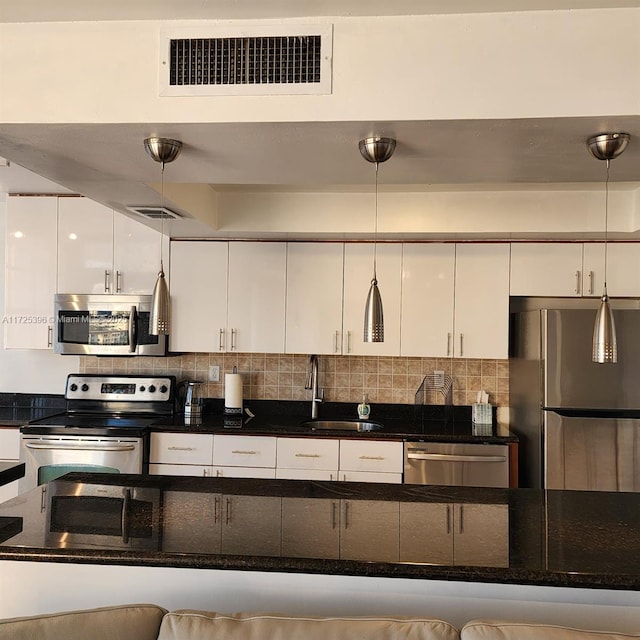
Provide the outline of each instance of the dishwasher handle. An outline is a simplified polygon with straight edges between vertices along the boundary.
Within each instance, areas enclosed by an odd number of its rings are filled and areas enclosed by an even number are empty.
[[[471,455],[455,454],[429,453],[419,450],[407,450],[407,459],[424,460],[447,462],[481,462],[502,463],[507,461],[507,457],[499,455]]]

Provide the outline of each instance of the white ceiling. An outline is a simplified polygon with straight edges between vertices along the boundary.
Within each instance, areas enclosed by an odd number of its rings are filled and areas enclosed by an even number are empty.
[[[260,123],[252,124],[172,124],[161,128],[162,136],[179,138],[184,144],[180,159],[166,168],[167,182],[208,184],[219,190],[248,189],[332,190],[371,189],[373,167],[362,160],[357,148],[358,140],[372,134],[393,136],[399,141],[394,155],[380,171],[380,183],[386,188],[444,188],[448,184],[460,189],[473,185],[489,188],[517,188],[523,185],[592,183],[602,185],[604,165],[590,156],[585,145],[585,136],[605,131],[628,131],[633,141],[623,156],[612,163],[611,181],[636,183],[640,180],[640,115],[612,117],[442,121],[361,122]],[[146,124],[23,124],[0,125],[0,154],[12,160],[12,167],[0,167],[0,192],[29,193],[77,191],[120,209],[125,204],[149,204],[158,200],[148,184],[158,182],[158,167],[144,153],[143,140],[152,133]],[[32,21],[164,19],[237,19],[336,15],[341,16],[479,12],[630,7],[640,7],[640,0],[601,1],[593,0],[483,0],[271,0],[121,0],[109,2],[88,2],[84,0],[0,0],[0,22]]]

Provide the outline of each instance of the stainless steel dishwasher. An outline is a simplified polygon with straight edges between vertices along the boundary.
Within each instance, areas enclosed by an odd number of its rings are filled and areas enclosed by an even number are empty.
[[[404,442],[404,484],[445,485],[507,488],[509,484],[509,458],[508,445],[455,443]]]

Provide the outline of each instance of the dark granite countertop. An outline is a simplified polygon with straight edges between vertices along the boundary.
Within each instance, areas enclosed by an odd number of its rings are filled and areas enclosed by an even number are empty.
[[[126,476],[73,473],[0,505],[0,560],[12,560],[332,574],[613,589],[640,590],[640,495],[627,493],[550,491],[329,482],[151,476]],[[128,494],[129,529],[126,543],[120,527],[123,497]]]
[[[157,423],[152,426],[153,431],[181,431],[199,433],[227,433],[234,434],[330,437],[354,437],[358,438],[452,442],[474,442],[499,444],[518,441],[517,436],[495,420],[493,425],[474,425],[471,418],[471,406],[464,406],[373,404],[368,422],[381,424],[382,428],[369,431],[315,429],[307,424],[310,420],[310,403],[301,401],[273,401],[247,400],[245,405],[252,415],[246,413],[236,416],[224,415],[223,400],[208,400],[203,415],[201,425],[186,424],[183,413],[177,413],[172,420]],[[355,406],[351,403],[323,403],[320,408],[320,420],[344,419],[357,421]]]
[[[13,462],[0,461],[0,486],[2,486],[19,479],[23,477],[25,472],[25,463]]]
[[[27,424],[32,421],[42,419],[62,412],[65,408],[65,401],[62,395],[23,394],[19,393],[0,393],[0,426],[17,427]]]

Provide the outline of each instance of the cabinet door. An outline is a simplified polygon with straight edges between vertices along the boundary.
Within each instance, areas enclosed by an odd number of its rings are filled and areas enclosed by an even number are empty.
[[[268,436],[238,436],[214,435],[213,465],[229,467],[250,467],[276,469],[276,438]]]
[[[282,556],[287,557],[299,557],[336,559],[340,557],[340,529],[339,525],[340,505],[338,500],[306,498],[292,498],[284,497],[282,501]]]
[[[569,296],[578,297],[582,295],[582,261],[583,247],[582,243],[511,243],[511,254],[510,294],[516,296]]]
[[[397,562],[399,557],[399,503],[392,501],[360,500],[341,500],[341,510],[340,558],[345,559],[386,562]]]
[[[341,352],[343,265],[343,245],[338,243],[288,243],[287,252],[287,280],[286,331],[285,348],[287,353],[320,354],[333,354]]]
[[[437,503],[430,503],[400,502],[400,561],[452,565],[453,561],[453,505]]]
[[[448,357],[452,355],[454,296],[455,244],[404,244],[403,249],[402,279],[401,332],[401,356]]]
[[[222,509],[222,552],[226,554],[245,555],[279,556],[281,551],[281,498],[270,496],[256,496],[224,495]]]
[[[286,248],[286,243],[230,242],[229,247],[228,305],[227,329],[229,333],[227,348],[232,351],[266,353],[283,353],[285,341]]]
[[[496,567],[509,567],[509,528],[508,505],[474,504],[455,504],[454,509],[454,563],[458,565]]]
[[[221,516],[222,494],[170,491],[164,491],[163,495],[162,518],[162,551],[182,553],[209,553],[218,554],[221,550]],[[202,526],[194,527],[192,518],[194,513],[198,513],[199,521]]]
[[[613,297],[635,297],[640,296],[640,246],[636,243],[607,243],[607,287],[609,295]],[[603,294],[604,278],[604,243],[584,243],[584,274],[583,295],[599,297]]]
[[[161,233],[123,214],[114,213],[113,238],[113,267],[115,274],[115,293],[152,295],[160,265],[162,238],[162,254],[164,269],[168,277],[170,272],[169,241],[168,236],[163,237]]]
[[[48,349],[52,347],[53,333],[53,302],[56,289],[56,275],[57,197],[8,197],[6,211],[4,348]]]
[[[87,198],[81,197],[59,197],[58,202],[58,284],[57,289],[59,293],[84,294],[100,294],[116,292],[116,277],[113,271],[113,226],[114,214],[113,210]]]
[[[400,355],[400,322],[402,271],[402,244],[376,244],[376,269],[379,289],[383,305],[384,325],[384,343],[365,343],[363,339],[365,305],[373,274],[374,244],[346,243],[345,248],[344,263],[343,330],[342,353],[358,355],[381,355],[396,356]]]
[[[224,351],[226,347],[227,288],[228,242],[183,241],[171,243],[171,289],[171,324],[170,349],[174,351],[195,352],[209,352]]]
[[[456,248],[454,342],[454,356],[469,358],[508,358],[509,309],[509,244],[458,244]]]

